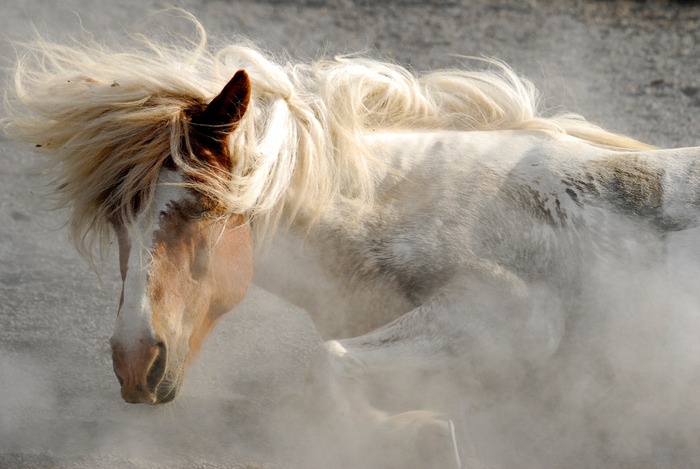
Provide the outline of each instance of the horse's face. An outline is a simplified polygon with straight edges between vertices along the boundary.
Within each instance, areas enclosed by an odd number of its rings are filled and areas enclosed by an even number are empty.
[[[252,278],[252,255],[251,240],[244,218],[238,215],[224,218],[218,217],[216,204],[182,185],[187,179],[174,168],[163,168],[160,174],[152,209],[141,211],[135,224],[128,227],[115,225],[119,243],[120,265],[123,283],[118,317],[111,341],[114,369],[121,386],[122,397],[128,402],[153,404],[169,402],[174,399],[181,385],[186,365],[198,351],[205,337],[221,315],[234,307],[243,299]],[[214,119],[224,116],[230,125],[226,130],[231,132],[247,107],[251,87],[244,72],[239,72],[223,92],[207,108],[191,119],[204,129],[211,128],[221,131],[223,123]],[[214,135],[198,132],[193,146],[212,166],[224,169],[226,159],[220,157],[225,147]],[[237,108],[226,112],[213,112],[212,106],[231,105]],[[236,85],[227,96],[221,97],[232,84]]]
[[[183,188],[161,185],[156,192],[157,207],[153,211],[153,220],[141,220],[137,229],[119,230],[120,261],[123,281],[122,296],[114,334],[111,340],[115,372],[121,385],[123,399],[133,403],[164,403],[174,398],[182,381],[185,366],[197,352],[207,334],[221,315],[236,306],[244,297],[252,276],[252,253],[250,237],[243,217],[236,216],[220,222],[201,215],[201,203]],[[160,179],[164,185],[178,178],[176,173],[165,170]]]

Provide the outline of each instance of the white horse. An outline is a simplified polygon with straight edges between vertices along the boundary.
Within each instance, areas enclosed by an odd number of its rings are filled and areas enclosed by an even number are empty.
[[[175,398],[187,365],[220,315],[232,309],[244,296],[253,277],[261,286],[306,309],[324,340],[309,373],[309,386],[328,411],[351,416],[352,425],[429,441],[427,454],[442,437],[449,453],[453,436],[450,420],[428,411],[385,412],[370,404],[360,388],[373,377],[437,370],[460,376],[465,392],[508,386],[556,355],[565,345],[568,327],[583,313],[575,307],[582,279],[597,259],[632,265],[651,240],[662,246],[668,233],[697,227],[700,196],[700,148],[661,150],[606,131],[575,115],[538,116],[534,87],[499,61],[486,61],[486,71],[438,71],[418,76],[395,64],[350,56],[311,64],[278,64],[251,47],[235,44],[209,54],[202,29],[200,41],[190,48],[147,42],[147,47],[114,52],[90,44],[69,46],[39,40],[28,45],[17,66],[6,133],[34,144],[42,156],[60,207],[69,208],[72,236],[79,251],[93,263],[95,247],[106,248],[113,233],[118,241],[123,288],[112,344],[115,370],[126,402],[157,404]],[[252,243],[263,246],[254,256]]]

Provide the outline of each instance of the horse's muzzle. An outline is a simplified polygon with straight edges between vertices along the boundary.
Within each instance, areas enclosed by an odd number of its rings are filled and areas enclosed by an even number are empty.
[[[114,371],[121,386],[121,393],[124,400],[130,403],[140,403],[155,404],[168,402],[174,398],[177,393],[178,382],[172,383],[168,380],[164,380],[167,363],[167,348],[163,342],[158,342],[154,344],[143,344],[135,350],[126,350],[117,343],[112,343],[112,354]]]

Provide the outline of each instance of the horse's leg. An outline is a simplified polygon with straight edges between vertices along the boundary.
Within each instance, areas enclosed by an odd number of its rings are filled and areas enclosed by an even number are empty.
[[[445,370],[449,373],[481,383],[500,383],[517,378],[528,365],[550,356],[557,347],[563,330],[563,318],[560,305],[545,293],[514,288],[504,292],[502,280],[477,275],[456,280],[444,288],[429,301],[387,325],[363,336],[325,342],[314,360],[309,380],[313,392],[329,412],[352,417],[359,427],[365,425],[392,434],[423,439],[424,445],[419,441],[413,446],[435,453],[434,448],[442,443],[452,453],[453,430],[449,419],[432,412],[415,411],[389,415],[371,406],[363,389],[363,383],[374,378],[392,379],[398,375],[410,375],[428,370]]]
[[[371,405],[366,392],[365,380],[388,368],[393,351],[391,346],[377,348],[371,351],[363,348],[346,349],[348,340],[337,341],[333,340],[322,344],[314,359],[307,381],[307,397],[314,400],[314,409],[322,413],[318,419],[324,423],[324,435],[332,440],[342,441],[340,450],[346,450],[345,459],[352,462],[347,467],[362,466],[397,468],[462,468],[461,458],[454,433],[454,426],[448,417],[433,411],[419,410],[390,414]],[[370,339],[366,335],[355,339]],[[397,356],[395,363],[401,360]]]

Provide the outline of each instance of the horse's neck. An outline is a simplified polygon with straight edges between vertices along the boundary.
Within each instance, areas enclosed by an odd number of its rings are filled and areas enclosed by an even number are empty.
[[[411,309],[410,303],[392,291],[390,286],[378,281],[369,286],[352,278],[351,271],[343,265],[348,261],[334,239],[308,236],[304,233],[291,229],[278,231],[256,257],[254,283],[282,298],[306,310],[320,334],[327,339],[353,336],[368,332],[390,321]]]

